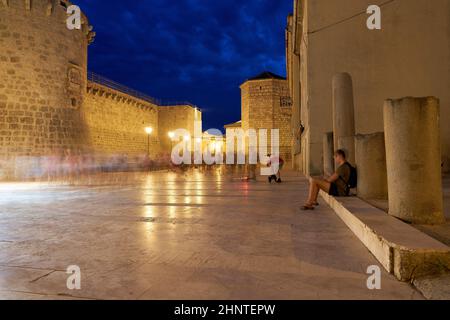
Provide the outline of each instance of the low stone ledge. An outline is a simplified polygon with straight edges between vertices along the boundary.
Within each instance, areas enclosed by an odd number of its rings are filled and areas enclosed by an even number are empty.
[[[439,274],[450,270],[450,248],[446,245],[423,233],[411,226],[391,216],[356,197],[336,198],[321,191],[321,196],[351,230],[363,243],[387,271],[393,274],[401,281],[412,281],[420,277]]]

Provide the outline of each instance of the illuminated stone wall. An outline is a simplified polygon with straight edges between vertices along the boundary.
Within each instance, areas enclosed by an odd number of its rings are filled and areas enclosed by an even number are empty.
[[[158,132],[158,106],[93,82],[89,82],[85,103],[83,110],[83,119],[86,125],[87,139],[87,144],[92,152],[103,153],[147,154],[148,150],[148,136],[144,128],[150,127],[154,130],[150,136],[150,156],[156,156],[160,151]]]
[[[244,130],[253,129],[279,129],[280,145],[280,154],[287,161],[291,161],[291,146],[292,142],[291,123],[290,125],[292,111],[289,96],[289,90],[287,81],[278,79],[263,79],[259,80],[250,80],[244,83],[241,87],[241,97],[242,127]],[[268,143],[270,147],[270,130],[268,130]]]
[[[177,129],[187,129],[192,137],[194,136],[194,120],[196,119],[201,122],[201,111],[189,105],[169,106],[159,106],[93,82],[89,82],[83,113],[83,119],[86,125],[88,144],[92,151],[99,153],[146,154],[148,149],[148,142],[150,141],[149,155],[156,158],[162,152],[171,152],[172,144],[168,133]],[[153,129],[150,140],[145,130],[148,126]]]
[[[188,131],[192,140],[194,137],[194,124],[197,120],[201,125],[202,119],[202,114],[200,110],[189,105],[178,105],[174,106],[161,106],[158,108],[159,120],[159,134],[161,145],[161,149],[168,152],[176,142],[169,137],[169,132],[172,132],[178,129],[184,129]],[[202,130],[200,126],[199,136],[202,136]]]
[[[71,4],[67,1],[23,0],[0,1],[0,156],[38,155],[68,148],[82,148],[85,144],[84,125],[81,119],[81,109],[84,102],[86,87],[87,47],[92,35],[87,19],[83,16],[82,30],[69,30],[66,26],[66,7]]]

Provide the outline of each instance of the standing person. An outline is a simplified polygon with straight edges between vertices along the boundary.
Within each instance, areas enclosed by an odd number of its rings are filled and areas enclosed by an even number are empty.
[[[273,163],[275,165],[279,164],[278,165],[278,169],[276,173],[268,177],[269,184],[270,182],[271,184],[272,180],[277,181],[275,182],[280,183],[282,182],[281,177],[281,171],[284,165],[284,161],[280,156],[274,155],[273,156],[269,154],[268,155],[269,160],[266,166],[271,167]]]
[[[345,152],[342,150],[337,150],[335,153],[334,158],[338,168],[334,174],[327,179],[310,178],[310,182],[309,197],[305,205],[300,208],[303,210],[314,210],[314,206],[318,206],[317,198],[320,190],[326,191],[329,195],[341,197],[344,196],[348,196],[350,191],[349,186],[351,180],[351,176],[353,167],[347,161]]]

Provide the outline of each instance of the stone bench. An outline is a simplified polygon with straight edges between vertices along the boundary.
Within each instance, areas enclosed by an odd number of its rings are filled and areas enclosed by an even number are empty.
[[[419,277],[441,273],[450,270],[450,248],[446,245],[423,233],[412,226],[399,220],[372,206],[357,197],[335,198],[321,191],[321,196],[351,230],[357,236],[388,272],[393,273],[400,281],[411,281]]]

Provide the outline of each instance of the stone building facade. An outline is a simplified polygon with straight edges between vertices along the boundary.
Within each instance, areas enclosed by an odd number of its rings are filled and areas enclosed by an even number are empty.
[[[176,128],[184,128],[193,133],[194,116],[201,121],[201,112],[191,105],[171,106],[162,106],[156,101],[142,97],[134,91],[121,86],[110,86],[111,81],[99,82],[95,80],[88,81],[87,65],[88,47],[95,35],[86,16],[82,15],[82,30],[69,30],[66,25],[68,1],[44,0],[0,0],[0,157],[10,159],[19,156],[43,155],[68,149],[101,153],[145,154],[148,150],[148,136],[144,129],[150,127],[154,130],[150,136],[150,156],[156,155],[161,152],[168,152],[167,132]]]
[[[268,129],[268,141],[269,147],[268,152],[270,152],[270,129],[279,129],[279,145],[280,155],[287,161],[291,161],[291,146],[292,142],[291,123],[291,116],[292,108],[288,85],[286,79],[269,72],[265,72],[257,76],[246,81],[241,87],[241,112],[242,120],[241,125],[243,130],[253,129],[257,130],[262,129]]]
[[[299,70],[300,66],[300,62],[299,49],[294,40],[294,35],[297,31],[294,29],[298,25],[293,23],[297,21],[297,20],[293,15],[289,15],[287,20],[286,37],[285,36],[286,44],[286,55],[287,77],[290,95],[292,102],[291,133],[292,131],[292,165],[294,170],[303,171],[303,164],[301,150],[301,111],[300,78],[300,74]],[[297,10],[294,7],[294,12]],[[296,6],[297,2],[293,5]]]
[[[294,0],[294,14],[288,18],[287,37],[287,53],[288,79],[293,99],[293,132],[297,132],[301,123],[304,127],[304,134],[295,136],[297,144],[301,145],[301,152],[296,148],[301,164],[297,165],[307,174],[313,175],[322,173],[322,154],[324,133],[333,131],[332,118],[332,78],[336,73],[347,72],[353,78],[356,127],[356,134],[369,134],[383,130],[382,106],[385,99],[409,96],[437,96],[440,100],[441,114],[442,159],[445,172],[450,170],[450,121],[450,25],[450,2],[446,0],[397,0],[381,5],[381,30],[369,30],[366,25],[369,15],[365,13],[369,5],[377,4],[370,0],[344,0],[340,1],[318,0]]]

